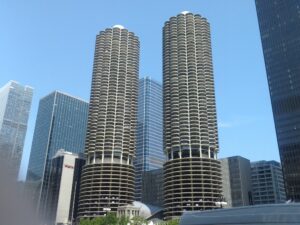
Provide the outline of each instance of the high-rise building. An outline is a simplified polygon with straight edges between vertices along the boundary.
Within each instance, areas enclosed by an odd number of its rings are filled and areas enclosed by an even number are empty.
[[[77,214],[77,210],[80,187],[80,176],[82,168],[85,162],[84,158],[80,155],[70,152],[65,151],[61,149],[55,155],[51,160],[50,173],[50,177],[47,189],[47,195],[45,204],[46,206],[46,220],[48,224],[59,225],[66,224],[70,224],[76,220]]]
[[[217,159],[218,147],[218,138],[215,101],[212,59],[210,31],[210,27],[208,21],[199,15],[186,12],[182,12],[165,23],[163,30],[163,80],[164,122],[164,151],[166,152],[168,160],[164,165],[164,172],[165,178],[164,183],[165,215],[166,219],[180,216],[183,211],[196,210],[203,210],[217,208],[216,203],[219,199],[221,194],[221,167],[220,163]]]
[[[80,99],[58,91],[54,91],[54,92],[46,96],[40,100],[32,144],[32,145],[27,174],[27,181],[36,183],[40,182],[38,196],[32,197],[38,201],[39,214],[43,217],[45,210],[46,195],[49,181],[51,160],[59,149],[66,149],[75,153],[83,153],[84,149],[86,131],[88,114],[88,103]]]
[[[0,159],[6,162],[9,166],[12,171],[13,176],[17,179],[21,161],[24,143],[27,129],[27,125],[31,104],[33,92],[32,88],[28,86],[23,86],[18,83],[14,81],[10,81],[4,86],[0,90]]]
[[[136,157],[134,161],[135,171],[135,200],[141,201],[142,186],[143,172],[157,169],[162,168],[165,161],[165,155],[163,151],[163,123],[162,119],[163,115],[162,98],[162,85],[148,76],[139,80],[138,103],[138,113],[137,140],[137,144]]]
[[[283,203],[286,201],[286,197],[283,178],[281,164],[275,161],[259,161],[251,163],[251,174],[253,194],[253,204],[262,204]]]
[[[137,107],[138,78],[139,74],[139,41],[137,36],[120,25],[117,25],[112,28],[108,28],[97,35],[94,62],[94,63],[87,133],[85,152],[87,160],[82,172],[81,187],[79,205],[79,218],[85,217],[88,218],[101,216],[111,211],[116,212],[118,206],[130,204],[134,198],[134,168],[133,163],[136,147]]]
[[[222,193],[224,198],[227,203],[227,207],[237,207],[251,205],[252,203],[252,197],[251,174],[251,165],[249,160],[240,156],[227,157],[229,158],[220,159],[222,167]]]
[[[300,18],[299,14],[300,8],[300,0],[256,0],[256,6],[260,31],[268,81],[278,143],[281,161],[287,194],[288,199],[300,201],[300,109],[300,68],[299,64],[300,58]]]
[[[232,206],[231,187],[230,176],[230,175],[228,159],[226,158],[222,159],[220,159],[221,164],[222,178],[222,195],[223,199],[221,199],[227,203],[228,204],[223,206],[227,208],[233,207]]]
[[[149,205],[157,206],[163,208],[163,177],[164,179],[163,169],[161,168],[162,169],[157,169],[148,171],[144,171],[142,174],[142,186],[141,201],[146,204],[151,204]]]

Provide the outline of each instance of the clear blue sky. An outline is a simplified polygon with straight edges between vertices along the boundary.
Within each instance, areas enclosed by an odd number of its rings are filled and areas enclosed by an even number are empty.
[[[271,159],[279,160],[278,151],[262,52],[254,0],[108,0],[82,1],[60,0],[43,1],[37,0],[25,1],[4,0],[0,1],[0,87],[10,80],[15,80],[34,87],[34,95],[22,164],[22,177],[26,173],[39,99],[53,90],[57,89],[82,98],[88,100],[89,96],[92,71],[95,37],[99,31],[119,23],[140,36],[141,50],[140,77],[150,75],[159,81],[162,77],[162,27],[165,21],[171,17],[185,10],[200,14],[208,19],[211,25],[212,44],[220,144],[220,158],[239,154],[252,160]]]

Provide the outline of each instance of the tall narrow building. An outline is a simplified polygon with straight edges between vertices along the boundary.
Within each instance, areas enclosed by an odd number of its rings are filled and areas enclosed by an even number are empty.
[[[175,17],[171,17],[165,24],[163,31],[163,83],[164,91],[163,95],[164,103],[164,150],[167,155],[168,159],[164,166],[164,172],[165,176],[164,181],[164,197],[165,215],[166,219],[180,216],[183,211],[196,210],[203,210],[216,208],[216,202],[219,201],[221,193],[221,167],[220,163],[217,159],[218,147],[218,138],[215,101],[212,59],[210,31],[210,26],[206,19],[197,14],[193,14],[185,11]]]
[[[116,212],[118,206],[132,203],[134,196],[134,169],[133,162],[135,154],[136,142],[137,108],[138,75],[139,73],[139,41],[137,36],[120,25],[117,25],[112,28],[108,28],[97,35],[96,42],[92,83],[85,152],[86,156],[86,164],[83,169],[82,173],[79,206],[79,218],[85,217],[89,218],[93,217],[102,216],[111,211]]]
[[[32,196],[32,197],[38,206],[39,215],[43,220],[45,215],[47,198],[50,198],[47,194],[49,186],[51,160],[59,149],[66,149],[71,152],[76,153],[83,153],[85,140],[88,115],[88,103],[80,99],[58,91],[54,91],[40,100],[35,127],[27,173],[27,181],[35,186],[37,191],[36,196]]]
[[[138,111],[137,142],[137,146],[136,157],[134,161],[135,171],[135,198],[137,201],[141,201],[142,194],[143,172],[162,168],[165,161],[165,156],[163,150],[163,122],[162,89],[162,85],[148,76],[139,80],[138,103]]]
[[[287,198],[296,201],[300,201],[300,108],[300,30],[300,0],[256,0],[256,6],[259,25],[267,75],[271,100],[276,131],[279,150],[287,194]]]
[[[82,158],[82,154],[78,154],[70,152],[64,151],[63,149],[59,149],[51,161],[49,185],[48,184],[47,193],[48,196],[46,204],[46,216],[48,224],[57,225],[67,224],[71,224],[76,220],[77,214],[78,199],[80,188],[79,189],[81,169],[85,162],[86,161]]]
[[[17,179],[21,161],[26,133],[27,129],[27,125],[31,104],[33,92],[32,88],[28,86],[23,86],[18,83],[14,81],[10,81],[4,86],[0,90],[0,159],[7,163],[15,179]]]
[[[252,196],[251,173],[251,165],[249,160],[240,156],[234,156],[226,158],[220,159],[221,163],[222,179],[222,192],[224,198],[227,203],[226,207],[239,207],[243,206],[252,205]]]

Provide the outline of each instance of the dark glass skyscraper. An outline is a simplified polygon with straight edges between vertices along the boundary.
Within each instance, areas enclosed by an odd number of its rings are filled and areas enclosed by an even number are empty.
[[[163,114],[162,112],[163,108],[162,103],[162,85],[156,81],[147,76],[147,77],[140,79],[139,83],[138,102],[138,116],[137,139],[137,145],[136,158],[134,162],[136,175],[135,194],[135,199],[141,201],[142,176],[143,172],[152,170],[162,168],[165,161],[165,156],[163,150],[163,123],[162,118]]]
[[[148,171],[144,171],[142,174],[142,188],[141,201],[146,204],[149,204],[155,206],[162,207],[163,209],[163,178],[164,180],[163,168],[159,168],[161,169],[157,169]]]
[[[218,138],[216,112],[213,75],[210,30],[209,24],[206,19],[197,14],[193,14],[188,12],[183,12],[165,23],[163,30],[163,82],[164,132],[164,151],[166,152],[168,159],[164,166],[164,171],[165,175],[164,182],[165,215],[167,219],[180,216],[183,211],[196,210],[203,210],[216,208],[216,202],[220,199],[221,191],[221,167],[220,163],[217,159],[218,147]]]
[[[88,103],[82,100],[61,92],[55,91],[40,100],[33,139],[27,174],[27,180],[33,182],[33,181],[40,182],[40,190],[37,199],[41,216],[45,207],[44,203],[46,202],[46,196],[50,171],[50,163],[52,158],[59,149],[64,149],[74,153],[81,153],[84,151],[84,147],[88,114]]]
[[[82,174],[79,207],[79,217],[93,217],[102,216],[108,212],[113,211],[117,212],[117,207],[121,205],[126,205],[132,202],[134,197],[134,169],[133,162],[135,154],[136,144],[137,110],[137,98],[139,66],[139,41],[137,36],[120,25],[117,25],[112,28],[108,28],[100,33],[96,38],[96,43],[89,112],[87,133],[85,149],[86,159],[86,164],[83,169]]]
[[[28,86],[23,86],[18,83],[14,81],[10,81],[4,86],[0,90],[0,160],[4,160],[7,163],[15,177],[17,179],[18,174],[21,161],[24,143],[27,129],[27,125],[31,104],[33,92],[32,88]]]
[[[300,0],[256,0],[256,5],[259,24],[262,44],[271,99],[278,143],[288,199],[300,201],[300,28]]]

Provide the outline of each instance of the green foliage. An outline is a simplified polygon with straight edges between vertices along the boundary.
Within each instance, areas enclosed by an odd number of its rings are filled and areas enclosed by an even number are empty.
[[[172,219],[174,220],[169,220],[163,223],[162,225],[179,225],[179,219]]]
[[[105,216],[103,217],[99,217],[89,220],[91,219],[81,219],[80,221],[80,225],[128,225],[129,222],[130,224],[131,225],[147,225],[147,221],[144,218],[140,217],[135,217],[130,220],[129,218],[124,216],[119,218],[117,217],[115,213],[109,213]],[[170,220],[162,223],[161,225],[179,225],[179,220],[177,219],[173,219],[175,220]]]
[[[90,224],[90,220],[86,219],[81,219],[80,221],[80,225],[89,225]]]
[[[80,225],[128,225],[123,223],[124,220],[125,219],[119,218],[118,219],[115,213],[108,213],[107,215],[103,217],[99,217],[91,219],[84,219],[80,220]],[[122,219],[122,224],[121,222],[120,224],[121,220]]]
[[[147,220],[144,219],[144,218],[136,216],[137,217],[133,217],[130,223],[132,225],[141,225],[145,224],[146,225],[147,224]]]
[[[104,217],[99,217],[95,218],[92,220],[91,221],[91,225],[106,225],[106,218]]]
[[[104,225],[119,225],[119,217],[118,219],[115,213],[109,213],[104,217],[102,217],[106,219],[105,220],[106,224]]]
[[[117,217],[115,213],[108,213],[106,216],[94,218],[92,219],[81,219],[79,225],[129,225],[127,224],[131,221],[127,217],[123,216],[119,218]],[[131,223],[130,223],[131,225],[133,224]],[[140,225],[139,223],[138,225]]]
[[[128,224],[130,221],[128,217],[122,216],[123,217],[119,218],[119,223],[117,224],[122,225],[128,225]]]

